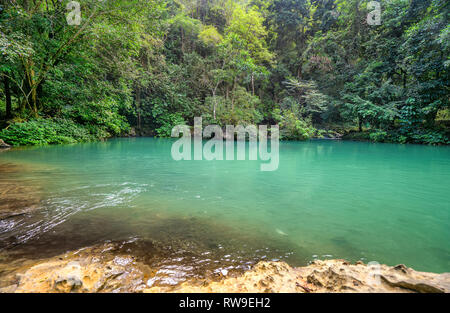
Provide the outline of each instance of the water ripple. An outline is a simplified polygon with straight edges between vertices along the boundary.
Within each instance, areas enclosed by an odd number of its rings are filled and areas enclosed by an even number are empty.
[[[30,213],[2,220],[0,220],[0,249],[7,248],[18,245],[49,231],[55,227],[63,223],[70,217],[80,212],[116,206],[126,204],[143,192],[147,190],[147,184],[140,184],[128,182],[122,183],[89,185],[73,188],[65,188],[54,194],[50,193],[46,199],[41,201],[39,208]]]

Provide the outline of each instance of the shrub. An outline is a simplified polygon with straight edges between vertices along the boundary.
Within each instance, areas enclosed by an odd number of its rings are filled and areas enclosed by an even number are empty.
[[[158,122],[161,126],[160,127],[156,129],[156,132],[159,137],[171,137],[171,132],[173,127],[177,125],[184,125],[186,124],[183,117],[182,117],[181,113],[166,113],[168,114],[163,114],[159,116],[157,120]]]
[[[91,133],[97,133],[99,128],[102,133],[99,137],[106,137],[111,136],[108,134],[116,135],[120,135],[128,132],[130,128],[124,116],[118,113],[120,104],[112,98],[106,98],[98,103],[93,102],[82,104],[64,109],[63,112],[64,117],[86,126],[95,125],[97,129],[93,130],[91,127]]]
[[[273,116],[275,120],[279,123],[280,131],[280,139],[295,140],[306,140],[312,138],[316,134],[317,130],[313,126],[310,119],[303,119],[296,116],[292,111],[288,110],[284,111],[282,115],[280,109],[275,109],[273,112]]]
[[[442,132],[435,130],[416,130],[411,136],[411,137],[415,143],[423,143],[435,145],[444,144],[450,144],[450,141],[448,136]]]
[[[9,144],[16,146],[25,145],[63,144],[90,141],[104,138],[105,135],[110,135],[106,132],[102,132],[97,129],[93,128],[90,129],[81,125],[75,124],[72,120],[56,118],[50,119],[39,118],[27,121],[20,121],[12,124],[0,132],[0,139],[2,139]]]
[[[387,131],[377,130],[369,134],[369,138],[371,141],[378,142],[385,142],[390,141],[389,138]]]

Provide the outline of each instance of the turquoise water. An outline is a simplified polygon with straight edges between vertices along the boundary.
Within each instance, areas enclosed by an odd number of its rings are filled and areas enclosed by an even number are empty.
[[[3,174],[2,179],[12,179],[37,187],[29,195],[38,198],[38,210],[0,221],[0,249],[20,252],[24,255],[48,256],[87,245],[110,241],[137,241],[158,243],[168,248],[167,255],[189,257],[191,268],[200,268],[200,262],[206,262],[211,266],[242,266],[261,259],[282,259],[294,265],[303,265],[316,258],[344,258],[350,260],[376,261],[390,265],[402,263],[419,270],[437,272],[450,272],[450,148],[424,146],[332,141],[280,142],[280,160],[278,171],[261,172],[259,161],[173,161],[170,154],[172,139],[134,138],[111,140],[104,142],[10,150],[0,154],[0,163],[14,163],[24,167],[23,173]]]

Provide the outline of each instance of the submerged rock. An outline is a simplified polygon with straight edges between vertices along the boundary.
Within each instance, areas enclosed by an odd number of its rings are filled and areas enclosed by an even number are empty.
[[[24,171],[24,168],[12,163],[2,163],[0,166],[0,220],[14,216],[28,213],[37,209],[40,201],[38,194],[39,187],[31,185],[27,182],[12,176]]]
[[[307,266],[294,268],[283,262],[260,262],[249,270],[241,274],[235,273],[231,276],[229,272],[216,278],[193,278],[180,283],[170,284],[166,282],[171,276],[165,277],[165,284],[159,284],[157,276],[161,269],[151,267],[138,261],[134,256],[116,252],[113,243],[82,249],[52,258],[32,262],[28,261],[10,273],[8,278],[2,277],[3,281],[12,282],[0,288],[0,292],[237,292],[241,293],[250,292],[293,292],[298,293],[321,292],[426,292],[441,293],[450,291],[450,273],[439,274],[419,272],[402,265],[392,267],[384,265],[367,265],[360,262],[352,264],[344,260],[318,260]],[[171,275],[177,275],[176,271],[171,271]],[[0,272],[6,272],[1,267]]]

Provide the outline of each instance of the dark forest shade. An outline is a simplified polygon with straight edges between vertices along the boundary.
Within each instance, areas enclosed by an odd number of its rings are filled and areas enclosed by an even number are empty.
[[[184,123],[192,125],[194,116],[202,116],[205,124],[234,124],[241,123],[280,124],[283,139],[305,140],[313,137],[345,135],[350,138],[389,142],[448,144],[449,106],[448,88],[449,76],[449,2],[444,0],[394,0],[381,2],[381,25],[369,25],[367,16],[374,10],[364,0],[255,0],[251,1],[223,0],[198,1],[186,0],[81,1],[81,25],[68,25],[66,2],[55,1],[3,1],[0,7],[0,73],[3,77],[0,98],[0,127],[12,126],[0,132],[0,138],[11,144],[21,145],[85,141],[125,134],[168,136],[173,125]],[[11,102],[13,120],[9,116]]]

